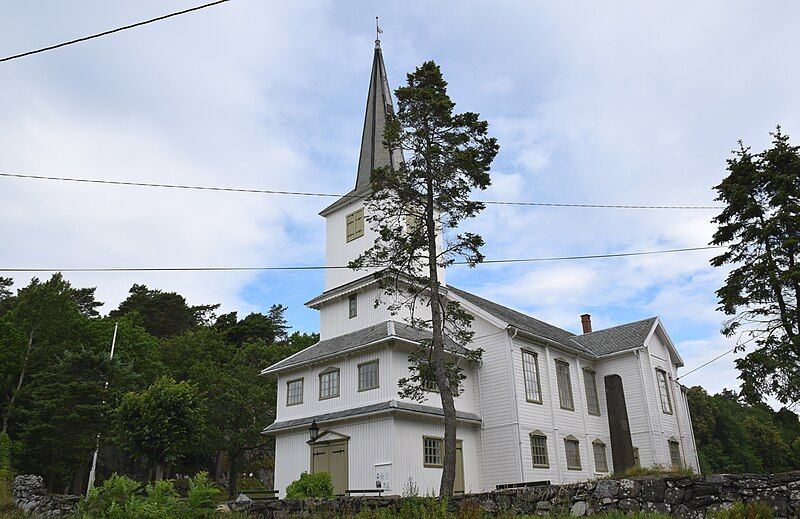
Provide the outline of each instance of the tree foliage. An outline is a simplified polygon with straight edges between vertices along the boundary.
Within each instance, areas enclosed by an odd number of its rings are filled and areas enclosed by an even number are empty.
[[[717,292],[721,310],[731,317],[721,331],[727,336],[739,335],[738,349],[743,352],[748,344],[756,348],[737,362],[742,382],[742,395],[751,402],[761,401],[765,396],[773,396],[786,405],[800,401],[800,255],[800,148],[790,145],[788,136],[778,128],[773,135],[772,147],[756,155],[741,143],[728,163],[728,175],[716,188],[719,200],[725,203],[725,208],[713,221],[719,225],[711,244],[727,246],[727,250],[710,261],[715,266],[732,265],[724,285]]]
[[[409,325],[432,331],[432,338],[410,357],[412,375],[401,381],[404,395],[420,399],[424,382],[433,380],[438,388],[445,417],[445,454],[440,496],[452,495],[455,476],[456,415],[454,401],[462,375],[459,366],[445,351],[461,349],[471,340],[470,317],[455,301],[446,299],[439,271],[461,258],[471,266],[483,260],[480,250],[484,240],[477,234],[458,231],[459,224],[475,216],[484,208],[483,204],[470,199],[471,190],[486,188],[490,183],[489,168],[498,150],[496,140],[488,135],[488,124],[474,112],[456,113],[439,66],[429,60],[407,76],[407,85],[397,89],[398,111],[387,122],[383,143],[391,150],[405,150],[406,160],[394,168],[387,166],[374,170],[371,175],[372,191],[366,202],[365,218],[379,235],[373,246],[350,264],[352,268],[384,268],[381,284],[385,298],[394,312],[405,306],[410,312]]]
[[[130,314],[135,312],[139,314],[145,329],[152,335],[159,338],[169,337],[208,323],[213,319],[213,313],[220,305],[209,305],[189,306],[183,296],[174,292],[166,292],[156,289],[149,289],[146,285],[135,284],[131,287],[129,297],[123,301],[116,310],[110,312],[109,317],[116,317]]]
[[[735,393],[728,391],[715,395],[710,395],[698,385],[688,390],[688,399],[701,469],[705,473],[768,472],[783,472],[800,469],[800,421],[795,413],[785,408],[775,411],[764,403],[746,404]]]
[[[147,389],[137,392],[130,392],[124,395],[117,411],[117,428],[123,447],[132,454],[144,456],[154,467],[157,480],[161,479],[165,465],[179,462],[195,454],[204,447],[206,432],[206,423],[205,419],[206,403],[197,386],[186,382],[178,382],[168,377],[162,377]]]

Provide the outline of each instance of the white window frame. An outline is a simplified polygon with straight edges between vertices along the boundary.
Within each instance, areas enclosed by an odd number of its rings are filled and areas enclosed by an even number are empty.
[[[531,403],[542,404],[543,402],[538,357],[538,353],[523,349],[521,353],[523,373],[526,401]]]
[[[427,436],[423,436],[423,466],[427,468],[442,468],[444,460],[444,441],[442,438]]]
[[[680,444],[677,439],[672,438],[668,440],[668,445],[670,457],[671,464],[673,468],[679,469],[683,469],[683,460],[681,454],[680,448]]]

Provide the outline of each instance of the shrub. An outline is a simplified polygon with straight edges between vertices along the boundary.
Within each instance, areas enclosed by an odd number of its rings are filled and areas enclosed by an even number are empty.
[[[333,497],[333,488],[331,476],[328,472],[321,472],[314,474],[310,474],[303,472],[298,480],[293,481],[287,488],[286,499],[303,499],[309,497],[329,499]]]
[[[707,514],[708,519],[773,519],[775,514],[773,509],[768,505],[764,503],[756,501],[756,502],[745,503],[737,501],[729,508],[720,509]]]
[[[7,433],[0,433],[0,479],[5,480],[11,480],[13,477],[12,462],[12,453],[14,445]]]
[[[694,470],[689,467],[678,468],[674,467],[666,467],[661,464],[654,464],[649,467],[636,467],[630,468],[622,472],[614,473],[602,479],[615,479],[648,476],[667,476],[671,475],[676,476],[694,476],[695,474]]]
[[[144,519],[201,519],[211,517],[215,514],[214,506],[216,497],[220,491],[212,485],[206,473],[201,473],[189,480],[189,488],[186,499],[180,499],[172,481],[159,481],[143,487],[137,482],[124,476],[114,475],[103,483],[101,487],[92,489],[85,500],[80,503],[77,516],[81,519],[119,519],[132,517]]]

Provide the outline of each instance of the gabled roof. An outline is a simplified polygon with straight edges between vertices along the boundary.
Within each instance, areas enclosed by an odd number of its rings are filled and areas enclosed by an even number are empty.
[[[386,71],[379,40],[376,40],[364,122],[356,181],[354,189],[319,213],[324,216],[337,209],[352,202],[354,198],[367,196],[370,191],[370,177],[373,170],[380,167],[389,166],[394,168],[403,162],[402,150],[396,149],[390,150],[384,145],[383,136],[389,114],[393,113],[393,106]]]
[[[323,340],[303,350],[264,369],[261,374],[272,373],[289,369],[335,357],[392,339],[404,340],[413,343],[417,343],[431,338],[431,332],[413,327],[407,324],[390,320],[365,328],[353,332]],[[464,348],[451,343],[446,350],[462,355],[468,351]]]
[[[451,285],[447,285],[447,290],[487,312],[495,316],[507,324],[519,329],[574,348],[570,341],[575,334],[494,302],[457,288]]]
[[[276,422],[265,428],[261,433],[269,433],[281,430],[303,426],[314,421],[322,423],[345,418],[390,411],[394,410],[434,416],[444,416],[441,408],[408,402],[393,400],[383,402],[316,415]],[[457,410],[456,415],[459,420],[481,423],[481,417],[474,413]]]
[[[658,318],[653,317],[577,336],[573,336],[571,340],[599,356],[611,354],[643,346]]]

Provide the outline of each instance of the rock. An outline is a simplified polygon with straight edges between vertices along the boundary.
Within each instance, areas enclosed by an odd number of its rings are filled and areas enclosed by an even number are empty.
[[[641,486],[640,496],[643,501],[656,502],[663,502],[666,487],[666,483],[664,479],[649,477],[640,481]]]
[[[675,505],[680,504],[683,500],[685,492],[682,488],[672,488],[665,489],[663,501],[668,504]]]
[[[628,499],[623,499],[618,502],[617,506],[621,511],[630,512],[639,512],[640,508],[639,502],[634,499],[626,498]]]
[[[584,501],[576,501],[572,506],[570,510],[570,515],[574,517],[580,517],[586,515],[588,507],[587,503]]]
[[[226,513],[231,511],[230,507],[227,504],[223,503],[219,505],[214,509],[218,512]]]
[[[599,480],[593,494],[595,498],[605,498],[614,496],[617,494],[619,487],[619,482],[612,480]]]
[[[628,498],[637,497],[639,494],[641,489],[641,485],[637,482],[630,479],[621,479],[618,481],[619,485],[619,496]]]

